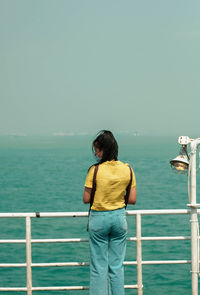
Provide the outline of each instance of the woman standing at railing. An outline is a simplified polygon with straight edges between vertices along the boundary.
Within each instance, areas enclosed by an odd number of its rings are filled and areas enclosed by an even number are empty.
[[[90,295],[104,295],[108,294],[117,295],[124,295],[124,280],[123,263],[125,255],[127,231],[127,224],[125,212],[126,204],[136,204],[136,182],[133,170],[126,164],[118,160],[118,145],[116,140],[111,131],[102,130],[93,142],[93,151],[98,159],[98,163],[90,167],[86,180],[83,198],[83,203],[90,203],[89,227],[88,227],[90,243],[90,252],[91,256],[90,267]]]

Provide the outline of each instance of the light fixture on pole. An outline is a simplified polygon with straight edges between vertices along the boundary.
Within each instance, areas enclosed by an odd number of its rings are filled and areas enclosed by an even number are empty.
[[[178,173],[186,173],[188,171],[189,163],[189,157],[187,151],[187,145],[182,145],[181,148],[179,155],[177,157],[170,161],[171,166],[174,171]]]
[[[198,295],[198,286],[199,264],[199,235],[198,212],[198,208],[200,205],[196,203],[196,152],[200,144],[200,138],[195,139],[191,139],[186,136],[182,136],[178,138],[178,142],[181,146],[181,151],[179,156],[174,159],[170,161],[171,166],[173,170],[179,173],[183,173],[188,172],[188,192],[189,202],[188,207],[190,207],[191,223],[191,262],[192,284],[192,295]],[[187,147],[190,146],[190,158],[187,152]]]

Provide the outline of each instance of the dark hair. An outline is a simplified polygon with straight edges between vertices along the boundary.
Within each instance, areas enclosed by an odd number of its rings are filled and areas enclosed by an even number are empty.
[[[102,159],[100,159],[99,163],[102,163],[106,161],[117,160],[118,154],[118,144],[116,140],[111,131],[105,130],[101,130],[97,135],[96,139],[94,140],[92,146],[94,154],[95,152],[94,148],[96,147],[97,148],[101,151],[103,151],[103,155]]]

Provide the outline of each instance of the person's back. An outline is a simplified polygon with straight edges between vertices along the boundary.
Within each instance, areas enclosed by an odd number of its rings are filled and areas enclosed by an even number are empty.
[[[128,165],[123,163],[120,161],[107,161],[99,164],[98,171],[96,178],[96,189],[94,201],[91,209],[96,211],[113,210],[125,207],[125,201],[124,197],[126,192],[126,189],[129,183],[130,179],[130,169]],[[91,188],[93,183],[93,178],[95,166],[92,166],[89,171],[85,184],[86,187]],[[136,183],[133,181],[130,187],[135,187]],[[133,169],[131,174],[135,175],[134,174]],[[135,177],[134,178],[135,181]]]
[[[97,137],[93,142],[93,149],[96,155],[99,159],[99,163],[89,169],[85,184],[85,189],[83,197],[84,203],[91,203],[91,195],[93,186],[95,180],[95,192],[93,201],[91,205],[89,219],[89,231],[91,260],[90,265],[90,295],[104,295],[108,294],[117,295],[124,295],[124,284],[123,263],[125,255],[126,246],[127,228],[125,209],[126,205],[125,197],[128,193],[128,203],[135,204],[136,200],[136,184],[134,172],[128,165],[123,163],[117,159],[118,153],[118,145],[113,135],[110,131],[101,131]]]

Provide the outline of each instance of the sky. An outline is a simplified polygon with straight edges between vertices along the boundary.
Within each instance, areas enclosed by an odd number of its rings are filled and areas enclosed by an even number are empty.
[[[116,132],[132,133],[137,132],[143,135],[192,135],[200,136],[199,124],[200,94],[200,0],[192,0],[82,0],[0,0],[0,135],[11,134],[76,134],[95,133],[99,130],[106,129]]]

